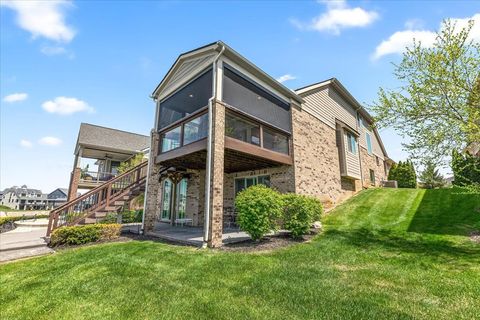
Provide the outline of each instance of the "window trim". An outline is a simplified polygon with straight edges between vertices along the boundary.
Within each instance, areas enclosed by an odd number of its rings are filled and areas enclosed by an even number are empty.
[[[239,191],[237,193],[236,186],[236,181],[242,179],[245,181],[249,178],[255,178],[255,184],[253,185],[258,185],[258,178],[268,176],[270,182],[271,184],[270,178],[271,180],[271,175],[269,174],[259,174],[255,175],[244,175],[236,177],[234,177],[233,185],[234,189],[234,197],[236,197],[236,196]],[[245,184],[246,186],[246,183]]]
[[[347,139],[347,151],[352,154],[356,155],[357,153],[358,147],[358,143],[357,138],[353,133],[348,130],[344,130],[346,131]],[[351,142],[349,138],[349,136],[353,138],[355,148],[351,150],[350,149],[352,146]]]
[[[365,132],[365,138],[367,147],[367,151],[369,155],[372,155],[373,153],[373,148],[371,138],[371,136],[369,132]]]

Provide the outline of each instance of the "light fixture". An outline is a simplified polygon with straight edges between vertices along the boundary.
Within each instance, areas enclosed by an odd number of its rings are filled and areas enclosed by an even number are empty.
[[[257,99],[260,100],[263,98],[261,96],[257,96]]]
[[[195,96],[193,94],[189,94],[189,97],[192,98]]]

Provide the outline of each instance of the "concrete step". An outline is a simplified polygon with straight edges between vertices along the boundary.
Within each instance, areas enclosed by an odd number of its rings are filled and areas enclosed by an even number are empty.
[[[48,226],[48,222],[49,220],[45,218],[46,219],[41,218],[43,219],[34,219],[18,221],[14,222],[17,227],[23,226],[24,227],[46,227]]]

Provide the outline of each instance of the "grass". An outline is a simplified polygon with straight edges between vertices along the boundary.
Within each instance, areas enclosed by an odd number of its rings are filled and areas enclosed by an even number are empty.
[[[148,241],[105,244],[63,251],[53,255],[0,266],[0,314],[5,319],[254,319],[475,319],[480,313],[480,246],[472,243],[466,235],[480,223],[480,194],[465,195],[461,189],[435,190],[378,189],[365,191],[334,210],[324,221],[326,231],[311,242],[268,253],[239,253],[199,250]]]

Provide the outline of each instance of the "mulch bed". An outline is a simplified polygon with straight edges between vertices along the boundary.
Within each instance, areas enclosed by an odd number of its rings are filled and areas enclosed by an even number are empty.
[[[296,244],[307,242],[311,240],[317,233],[312,233],[304,236],[300,239],[295,239],[291,238],[288,234],[281,234],[277,235],[267,236],[258,241],[247,240],[240,242],[225,244],[217,250],[225,251],[240,252],[266,252],[290,246]]]

